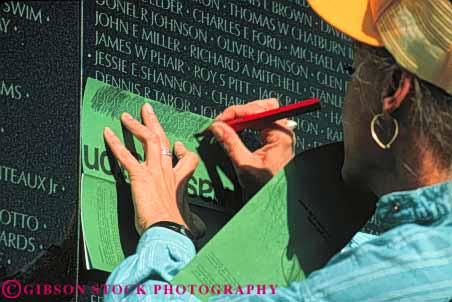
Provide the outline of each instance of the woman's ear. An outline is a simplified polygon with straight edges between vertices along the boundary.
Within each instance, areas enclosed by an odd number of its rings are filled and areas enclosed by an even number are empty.
[[[407,72],[403,71],[400,79],[399,84],[395,92],[391,96],[387,96],[383,101],[383,113],[389,114],[398,109],[406,98],[411,88],[412,84],[412,75]]]

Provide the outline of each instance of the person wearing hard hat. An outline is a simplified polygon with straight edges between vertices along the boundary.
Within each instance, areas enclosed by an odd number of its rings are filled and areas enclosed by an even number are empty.
[[[354,73],[348,88],[343,110],[345,159],[341,174],[348,183],[374,192],[379,198],[372,221],[378,235],[358,244],[351,244],[342,252],[333,257],[323,268],[312,273],[303,281],[292,283],[289,288],[277,288],[276,293],[266,295],[216,296],[211,300],[244,301],[333,301],[338,302],[363,301],[452,301],[452,30],[452,3],[448,0],[309,0],[311,7],[328,23],[354,39],[355,43]],[[185,234],[190,231],[177,206],[177,189],[196,168],[198,158],[181,144],[174,145],[179,162],[173,169],[170,153],[161,151],[168,148],[166,136],[149,106],[144,106],[143,111],[144,126],[129,116],[123,116],[122,121],[147,147],[147,163],[139,164],[110,130],[105,130],[105,138],[117,158],[128,171],[131,177],[137,228],[142,235],[136,254],[127,258],[110,275],[107,284],[143,284],[148,287],[167,284],[195,255],[194,245]],[[226,109],[212,126],[211,130],[230,156],[243,183],[253,183],[243,189],[252,191],[263,184],[293,157],[293,133],[285,120],[263,131],[265,146],[254,153],[249,151],[233,130],[221,121],[277,107],[277,100],[263,100]],[[104,301],[196,301],[196,297],[185,295],[124,295],[107,294]]]

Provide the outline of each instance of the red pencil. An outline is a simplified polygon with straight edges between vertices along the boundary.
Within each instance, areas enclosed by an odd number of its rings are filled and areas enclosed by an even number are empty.
[[[282,119],[317,110],[321,108],[318,97],[302,101],[275,109],[270,110],[227,121],[224,121],[237,132],[241,131],[248,128],[253,129],[261,129],[266,127],[273,122]]]

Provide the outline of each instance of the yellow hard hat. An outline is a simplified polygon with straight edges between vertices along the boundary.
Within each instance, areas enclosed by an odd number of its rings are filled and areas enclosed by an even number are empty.
[[[452,4],[450,0],[308,0],[309,4],[316,13],[328,23],[340,31],[361,42],[378,47],[385,47],[393,56],[399,65],[416,75],[420,78],[437,86],[452,94]]]

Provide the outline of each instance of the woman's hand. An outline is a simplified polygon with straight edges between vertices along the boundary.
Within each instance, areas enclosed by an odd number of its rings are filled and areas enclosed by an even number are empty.
[[[248,103],[244,105],[231,106],[218,116],[210,128],[216,138],[223,146],[233,163],[237,173],[240,182],[247,195],[251,196],[259,190],[263,185],[292,159],[294,155],[295,132],[287,119],[280,120],[274,123],[267,128],[261,131],[261,137],[264,143],[263,147],[253,152],[247,149],[237,134],[233,129],[223,122],[229,120],[269,110],[279,108],[278,100],[274,99],[266,99]]]
[[[104,136],[115,157],[128,172],[130,177],[135,214],[135,227],[140,235],[151,225],[160,221],[170,221],[183,225],[188,228],[189,221],[185,221],[181,212],[187,183],[197,166],[199,161],[197,156],[185,148],[182,143],[175,143],[174,152],[179,160],[177,164],[173,169],[172,155],[163,154],[162,150],[169,150],[170,144],[150,105],[146,103],[142,108],[142,114],[144,125],[127,113],[123,114],[121,118],[123,124],[142,142],[146,160],[142,163],[138,162],[110,129],[106,128],[104,132]]]

